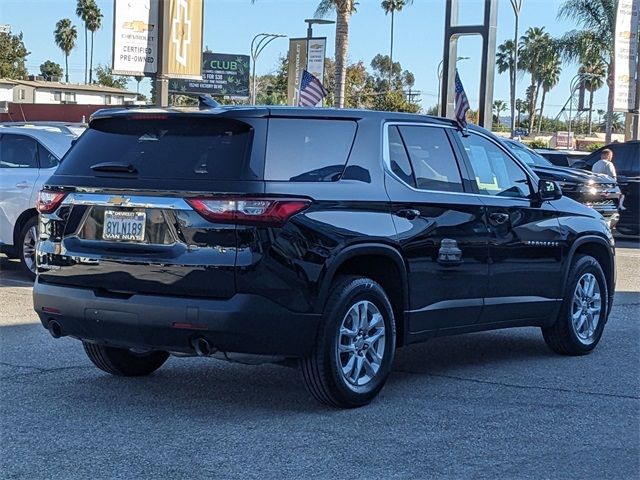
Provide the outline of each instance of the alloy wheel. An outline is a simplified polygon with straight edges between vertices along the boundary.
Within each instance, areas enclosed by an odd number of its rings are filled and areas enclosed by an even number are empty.
[[[579,341],[585,345],[589,345],[594,342],[597,329],[599,323],[602,310],[602,301],[600,289],[597,279],[592,273],[585,273],[580,278],[577,283],[575,288],[572,302],[571,315],[572,327]]]
[[[37,232],[37,228],[35,225],[28,229],[24,237],[23,242],[23,258],[25,265],[32,273],[36,273],[36,250]]]

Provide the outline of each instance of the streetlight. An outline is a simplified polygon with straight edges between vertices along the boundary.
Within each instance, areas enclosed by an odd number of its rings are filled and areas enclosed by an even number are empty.
[[[572,79],[570,85],[569,115],[568,122],[568,132],[567,145],[566,149],[568,150],[573,147],[571,140],[572,118],[572,114],[573,98],[581,83],[584,79],[598,77],[598,75],[590,73],[585,72],[581,73],[579,71]]]
[[[267,45],[277,38],[282,38],[287,36],[285,35],[265,33],[259,33],[251,40],[252,75],[252,105],[255,105],[256,99],[256,76],[255,72],[257,59]]]
[[[304,21],[308,24],[307,31],[307,39],[313,38],[313,34],[312,27],[313,24],[325,25],[329,24],[333,24],[336,22],[332,20],[322,19],[305,19]]]
[[[440,98],[442,78],[443,73],[442,70],[443,63],[444,59],[439,62],[437,69],[438,83],[437,109],[437,115],[441,114],[440,113]],[[455,61],[467,60],[465,59],[470,59],[470,57],[466,56],[458,56]]]

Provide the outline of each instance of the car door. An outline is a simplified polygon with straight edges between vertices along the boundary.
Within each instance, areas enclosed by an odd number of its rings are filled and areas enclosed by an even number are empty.
[[[486,323],[543,318],[549,315],[562,299],[562,240],[557,211],[550,202],[538,202],[536,193],[537,181],[505,148],[487,135],[470,131],[468,135],[457,137],[463,146],[474,180],[474,186],[484,205],[484,217],[488,231],[489,255],[489,278],[483,310],[479,322]]]
[[[385,129],[385,160],[387,171],[385,182],[391,201],[392,216],[408,268],[410,311],[408,317],[410,334],[427,336],[440,329],[455,328],[475,323],[481,311],[488,271],[486,228],[483,222],[481,201],[469,191],[468,173],[457,162],[454,148],[449,137],[449,129],[441,126],[409,124],[388,124]]]
[[[0,138],[0,243],[13,245],[13,230],[17,219],[24,210],[35,207],[32,201],[35,185],[39,177],[38,158],[38,144],[34,139],[26,135],[12,134],[2,134]]]
[[[613,162],[615,166],[617,175],[617,181],[622,192],[625,196],[623,203],[625,209],[620,211],[620,219],[617,228],[621,233],[629,233],[637,235],[639,231],[640,213],[640,142],[627,142],[623,143],[613,144],[608,147],[613,151]]]

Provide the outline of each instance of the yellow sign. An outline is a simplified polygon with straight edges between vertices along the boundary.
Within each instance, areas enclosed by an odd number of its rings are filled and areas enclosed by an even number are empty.
[[[202,72],[202,40],[203,18],[203,0],[167,0],[164,5],[163,60],[163,73],[170,77],[200,79]]]

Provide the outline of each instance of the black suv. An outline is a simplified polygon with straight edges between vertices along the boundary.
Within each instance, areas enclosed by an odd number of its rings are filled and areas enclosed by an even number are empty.
[[[612,150],[614,163],[618,177],[618,183],[625,198],[623,204],[625,210],[620,211],[620,221],[616,228],[620,233],[638,236],[640,232],[640,141],[636,140],[622,143],[613,143],[601,148],[574,164],[575,167],[590,170],[601,157],[602,150],[606,148]]]
[[[618,211],[621,192],[615,180],[605,175],[595,174],[581,169],[556,166],[535,151],[530,149],[521,143],[510,139],[502,139],[518,158],[526,163],[540,179],[554,181],[561,186],[563,194],[594,209],[604,217],[611,229],[617,224],[620,215]]]
[[[599,343],[612,304],[614,288],[614,246],[610,230],[597,212],[563,196],[555,183],[541,180],[488,132],[475,128],[463,134],[450,120],[406,114],[348,110],[252,107],[229,107],[204,110],[111,110],[98,112],[41,193],[38,205],[41,215],[37,281],[34,288],[34,309],[54,337],[68,335],[82,340],[87,355],[98,368],[115,375],[147,375],[160,367],[170,355],[218,355],[231,360],[236,353],[299,359],[306,386],[315,399],[334,406],[351,407],[367,404],[380,391],[392,368],[395,348],[438,336],[516,326],[539,326],[550,349],[568,355],[587,354]]]

